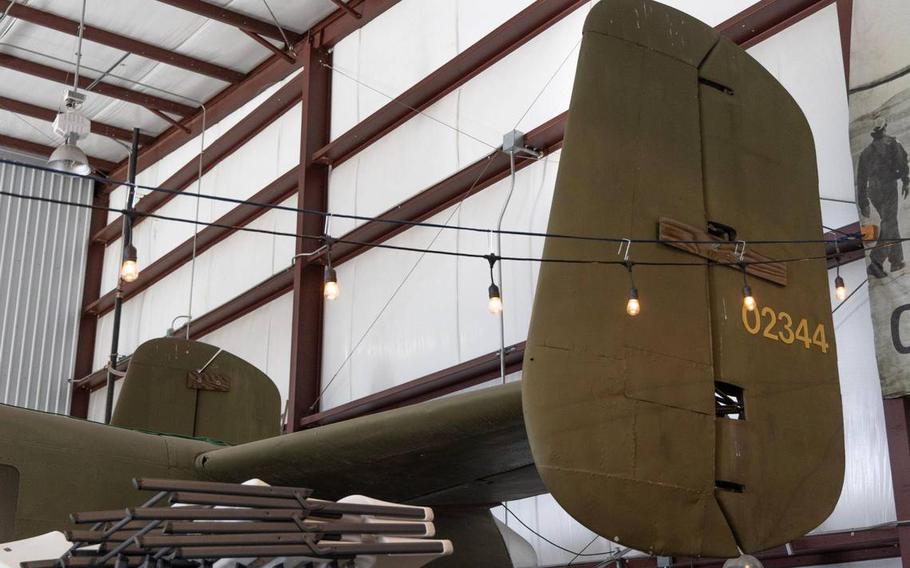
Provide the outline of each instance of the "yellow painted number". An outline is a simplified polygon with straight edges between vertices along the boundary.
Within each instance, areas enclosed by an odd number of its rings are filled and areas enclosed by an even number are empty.
[[[811,347],[811,341],[808,335],[808,324],[805,318],[800,320],[800,321],[797,327],[796,334],[796,339],[800,340],[804,345],[807,350]]]
[[[743,305],[741,316],[744,329],[751,335],[759,336],[791,346],[799,341],[807,351],[815,346],[827,355],[829,347],[826,336],[826,330],[824,324],[818,323],[810,339],[809,332],[810,324],[806,318],[800,318],[797,324],[789,313],[776,310],[770,306],[758,307],[752,311],[747,310]]]
[[[768,307],[761,308],[761,317],[768,317],[770,320],[764,329],[763,336],[774,341],[778,341],[778,336],[772,332],[773,328],[776,326],[777,320],[777,314],[772,308]]]
[[[757,335],[761,328],[761,321],[758,308],[750,312],[743,304],[742,311],[742,319],[744,327],[750,334]],[[750,324],[749,319],[754,319],[754,324]]]
[[[785,344],[789,345],[794,343],[795,339],[795,335],[792,328],[793,322],[791,316],[786,312],[780,312],[778,315],[783,325],[783,329],[779,334],[779,339]]]
[[[826,340],[825,328],[823,324],[819,324],[816,329],[813,335],[812,343],[820,347],[823,353],[828,353],[828,344]]]

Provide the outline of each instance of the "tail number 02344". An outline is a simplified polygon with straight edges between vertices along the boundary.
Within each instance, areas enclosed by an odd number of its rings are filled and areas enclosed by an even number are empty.
[[[806,318],[802,318],[797,322],[788,312],[778,311],[769,306],[757,307],[750,312],[743,304],[742,311],[742,322],[746,331],[753,335],[759,335],[767,339],[789,345],[800,343],[807,349],[817,347],[824,353],[828,353],[829,345],[826,339],[826,332],[824,324],[820,323],[816,326],[811,336],[809,334],[809,324]]]

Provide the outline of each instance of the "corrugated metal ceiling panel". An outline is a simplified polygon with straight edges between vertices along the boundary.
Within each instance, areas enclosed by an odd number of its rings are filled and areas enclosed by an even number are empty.
[[[86,24],[244,73],[249,72],[272,54],[235,28],[153,0],[120,0],[116,2],[89,0],[86,7]],[[226,82],[132,54],[120,61],[127,52],[86,40],[83,44],[83,75],[93,79],[110,69],[112,74],[103,79],[107,83],[151,94],[193,107],[211,98],[227,86]],[[0,33],[0,52],[68,71],[74,71],[76,37],[20,20],[11,20]],[[129,129],[137,126],[147,133],[157,135],[171,125],[140,106],[97,94],[90,94],[82,110],[90,119]],[[3,67],[0,71],[0,95],[53,109],[60,109],[66,86]],[[283,27],[301,33],[336,9],[331,0],[268,0]],[[0,133],[50,145],[60,141],[49,122],[4,112],[0,114]],[[17,0],[30,7],[78,21],[83,7],[81,0]],[[114,161],[124,159],[128,153],[123,147],[101,136],[91,135],[81,143],[88,154]],[[208,0],[214,4],[266,21],[272,20],[262,0]]]

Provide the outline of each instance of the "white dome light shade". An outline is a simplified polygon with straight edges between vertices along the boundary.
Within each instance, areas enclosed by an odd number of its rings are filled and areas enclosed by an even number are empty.
[[[761,562],[754,556],[747,554],[742,554],[739,558],[729,559],[724,563],[723,568],[762,568],[763,566]]]
[[[53,169],[63,172],[81,175],[89,175],[92,171],[89,165],[87,156],[75,143],[68,135],[65,143],[57,148],[50,156],[48,162],[48,166]]]

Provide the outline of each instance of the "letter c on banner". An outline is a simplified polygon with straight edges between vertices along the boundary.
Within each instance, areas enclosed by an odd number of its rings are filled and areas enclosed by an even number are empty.
[[[900,333],[900,322],[902,314],[907,311],[910,311],[910,304],[905,304],[895,309],[891,317],[891,333],[893,344],[898,353],[902,354],[906,354],[910,353],[910,347],[903,344]]]

